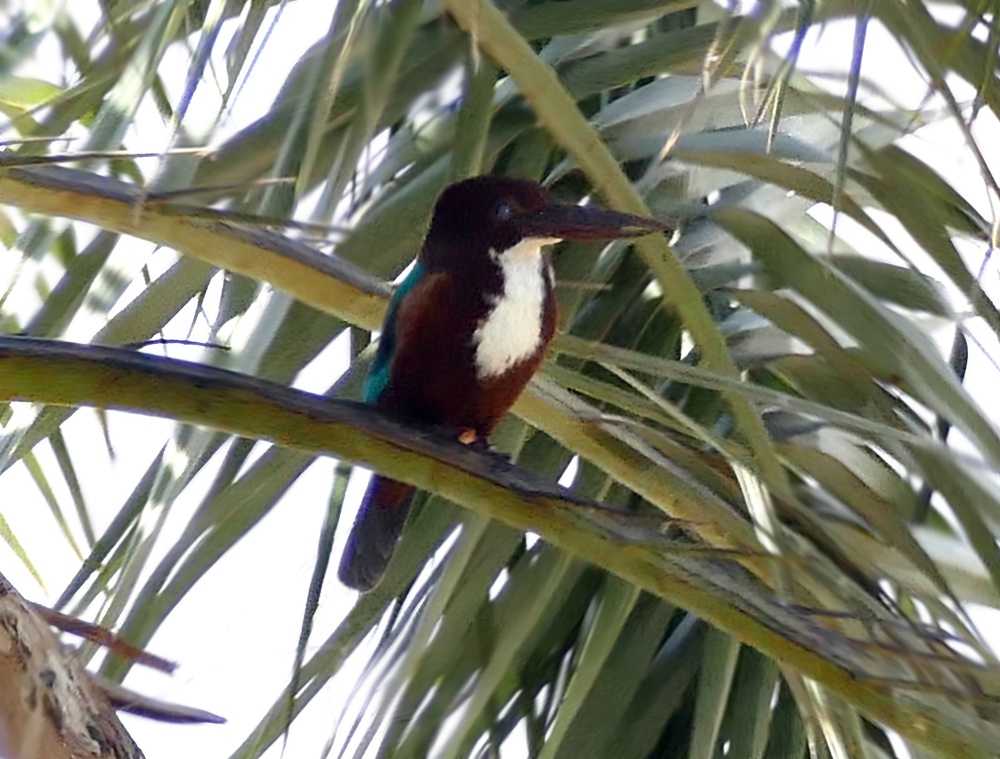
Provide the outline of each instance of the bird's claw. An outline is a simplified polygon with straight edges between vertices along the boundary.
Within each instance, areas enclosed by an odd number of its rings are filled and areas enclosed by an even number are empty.
[[[480,435],[474,429],[470,428],[456,432],[454,429],[443,426],[432,426],[427,429],[432,434],[446,438],[455,439],[462,444],[479,453],[485,454],[505,464],[513,463],[512,456],[493,447],[488,438]]]
[[[471,442],[467,444],[474,450],[481,453],[486,454],[506,464],[514,463],[511,455],[497,449],[489,442],[488,438],[482,437],[478,437]]]

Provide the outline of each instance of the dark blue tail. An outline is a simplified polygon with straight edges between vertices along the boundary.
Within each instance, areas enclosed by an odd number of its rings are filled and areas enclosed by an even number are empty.
[[[415,487],[394,480],[373,476],[365,495],[342,557],[338,572],[341,582],[354,589],[364,592],[373,588],[381,579],[397,544],[415,495]]]

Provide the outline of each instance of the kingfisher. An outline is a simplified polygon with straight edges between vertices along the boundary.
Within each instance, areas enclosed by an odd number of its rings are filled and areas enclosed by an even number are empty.
[[[364,401],[407,424],[445,431],[463,443],[486,448],[490,436],[541,364],[558,325],[552,268],[541,253],[544,247],[565,240],[609,240],[666,231],[666,225],[653,219],[587,206],[555,204],[544,186],[530,180],[498,176],[479,176],[449,185],[438,198],[416,263],[395,291],[388,307],[377,350],[363,390]],[[339,577],[346,586],[365,592],[379,583],[400,535],[415,494],[415,487],[375,474],[368,486],[339,567]]]

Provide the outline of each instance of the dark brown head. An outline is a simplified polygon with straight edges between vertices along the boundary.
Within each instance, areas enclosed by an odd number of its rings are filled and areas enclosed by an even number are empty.
[[[431,270],[461,268],[498,262],[500,256],[527,240],[538,244],[528,246],[540,251],[542,246],[563,240],[606,240],[665,231],[667,226],[655,220],[587,206],[554,204],[544,186],[529,180],[496,176],[481,176],[452,184],[444,190],[437,201],[421,255],[424,266]]]

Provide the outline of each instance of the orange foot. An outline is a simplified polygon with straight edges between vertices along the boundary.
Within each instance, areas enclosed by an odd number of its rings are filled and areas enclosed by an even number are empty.
[[[488,438],[484,436],[480,436],[472,429],[462,430],[457,439],[463,444],[469,446],[478,452],[486,454],[504,463],[508,464],[513,461],[510,455],[500,452],[493,448]]]

